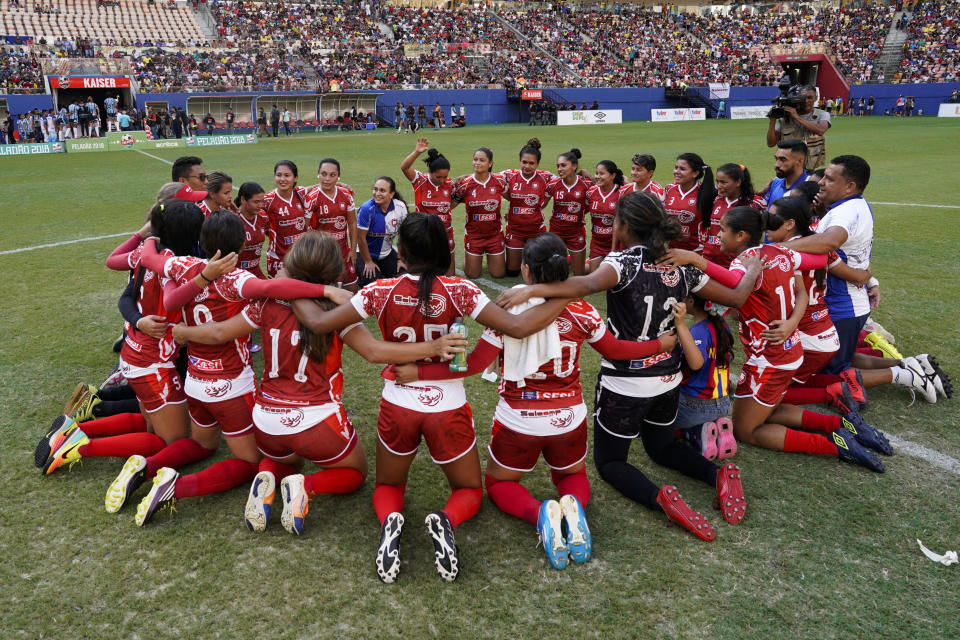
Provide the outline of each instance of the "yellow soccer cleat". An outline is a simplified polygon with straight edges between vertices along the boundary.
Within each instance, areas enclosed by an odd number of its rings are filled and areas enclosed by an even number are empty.
[[[888,341],[878,332],[872,332],[864,337],[864,341],[875,349],[881,351],[885,357],[900,360],[902,360],[904,356]]]

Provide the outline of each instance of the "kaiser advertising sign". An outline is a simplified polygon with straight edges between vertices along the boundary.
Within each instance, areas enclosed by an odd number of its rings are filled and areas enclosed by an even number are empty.
[[[577,125],[622,124],[622,111],[619,109],[610,109],[608,110],[589,110],[557,111],[557,124],[562,126]]]
[[[50,76],[49,79],[51,89],[100,89],[129,88],[131,85],[129,77],[90,77]]]

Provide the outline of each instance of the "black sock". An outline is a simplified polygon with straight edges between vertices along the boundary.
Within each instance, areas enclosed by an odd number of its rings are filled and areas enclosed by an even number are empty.
[[[135,399],[128,399],[108,401],[102,401],[93,407],[92,411],[94,418],[100,418],[125,413],[140,413],[139,402]]]
[[[516,270],[506,269],[505,272],[505,276],[508,277],[516,277],[520,275],[520,270]]]

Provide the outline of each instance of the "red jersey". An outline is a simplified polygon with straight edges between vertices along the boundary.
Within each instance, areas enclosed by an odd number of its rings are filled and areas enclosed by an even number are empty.
[[[196,203],[202,212],[205,218],[209,216],[212,212],[212,210],[207,204],[206,199]]]
[[[605,195],[597,184],[587,190],[587,201],[592,223],[592,243],[591,254],[597,248],[604,250],[608,253],[612,248],[613,223],[617,208],[617,203],[621,194],[620,190],[615,186]]]
[[[172,337],[172,324],[180,321],[180,312],[167,313],[163,304],[163,281],[157,274],[142,266],[142,283],[137,300],[137,308],[143,316],[156,315],[166,318],[171,324],[162,339],[158,340],[140,331],[133,325],[126,322],[124,344],[121,351],[121,357],[126,364],[137,367],[146,368],[156,364],[171,362],[177,353],[178,348]],[[127,255],[128,265],[134,272],[140,265],[141,245]],[[165,258],[171,258],[175,255],[169,250],[164,250],[159,254]]]
[[[452,227],[452,216],[451,211],[453,207],[452,198],[454,191],[454,186],[452,181],[449,177],[438,185],[433,183],[429,175],[416,171],[415,178],[410,182],[414,191],[416,210],[423,212],[438,215],[448,229]]]
[[[349,189],[340,185],[335,185],[335,194],[333,198],[329,196],[317,185],[309,189],[306,196],[307,210],[310,220],[310,227],[327,233],[335,239],[340,247],[342,255],[346,256],[349,252],[349,245],[347,213],[356,210],[354,199]]]
[[[325,358],[321,361],[310,358],[301,352],[299,345],[301,338],[298,321],[288,301],[263,299],[250,303],[247,314],[248,321],[262,329],[264,361],[264,370],[257,396],[259,402],[267,404],[289,404],[311,406],[340,401],[343,388],[343,374],[341,366],[342,341],[340,335],[356,325],[332,334],[332,342]]]
[[[289,201],[282,198],[275,189],[266,194],[264,201],[263,210],[268,219],[268,235],[270,240],[267,257],[270,261],[281,262],[286,253],[298,238],[307,230],[309,221],[306,209],[306,189],[302,187],[295,187]]]
[[[834,327],[824,296],[826,291],[826,282],[823,287],[817,285],[815,277],[816,270],[807,270],[800,273],[809,298],[807,308],[798,326],[798,331],[810,336],[815,336],[828,331]]]
[[[439,276],[434,279],[430,308],[423,314],[419,304],[417,275],[405,274],[395,278],[378,280],[364,287],[350,300],[360,317],[376,316],[384,340],[392,342],[424,342],[445,335],[455,318],[476,318],[490,300],[478,286],[463,278]],[[387,380],[382,394],[385,401],[411,410],[430,413],[456,409],[467,403],[461,379],[403,385]]]
[[[554,199],[552,214],[550,221],[550,231],[562,237],[569,237],[584,233],[584,219],[587,209],[587,190],[594,185],[592,181],[578,175],[573,185],[568,187],[559,176],[549,182],[546,194]]]
[[[664,204],[667,214],[679,222],[683,230],[681,238],[671,241],[671,248],[675,248],[695,251],[700,254],[704,248],[701,236],[705,239],[706,230],[702,228],[702,217],[697,208],[697,199],[701,184],[697,182],[688,192],[683,192],[676,183],[671,183],[665,188],[664,197]]]
[[[656,182],[651,180],[641,191],[650,193],[658,197],[662,202],[664,199],[665,192],[663,186]],[[632,192],[637,191],[636,183],[631,182],[620,189],[620,197]]]
[[[739,198],[733,199],[717,196],[714,200],[710,224],[703,247],[703,256],[708,260],[725,268],[729,267],[735,256],[721,251],[719,237],[721,221],[726,212],[735,206],[738,206]],[[761,196],[756,194],[748,206],[762,211],[766,208],[766,200]]]
[[[238,257],[237,268],[248,271],[259,277],[263,277],[260,265],[263,246],[265,240],[268,224],[267,216],[262,211],[257,213],[252,221],[238,213],[244,224],[245,237],[243,246]]]
[[[207,323],[224,321],[245,310],[249,302],[240,294],[245,280],[257,278],[247,271],[235,269],[209,285],[183,308],[183,321],[189,326],[199,326]],[[249,336],[243,336],[225,344],[207,345],[192,342],[188,342],[188,371],[190,375],[203,379],[222,379],[237,378],[250,364]],[[167,261],[164,275],[180,284],[192,279],[204,268],[208,261],[192,256],[182,256]]]
[[[739,333],[749,362],[762,366],[771,366],[784,369],[793,369],[801,363],[803,351],[796,333],[781,345],[771,345],[760,335],[775,320],[786,320],[793,312],[795,305],[794,272],[799,267],[801,256],[796,252],[778,245],[768,244],[747,249],[731,263],[730,271],[746,271],[739,257],[746,255],[758,255],[766,258],[766,267],[759,275],[753,291],[739,311]]]
[[[465,178],[456,189],[456,198],[464,203],[466,210],[466,234],[479,238],[495,237],[502,232],[501,215],[501,198],[507,190],[507,181],[502,175],[490,173],[486,182],[480,183],[472,176]]]
[[[540,232],[544,226],[543,210],[550,197],[546,193],[547,186],[556,177],[548,171],[537,170],[529,179],[524,177],[519,169],[509,169],[501,172],[508,184],[507,198],[509,203],[506,219],[508,232],[521,236],[531,236]]]

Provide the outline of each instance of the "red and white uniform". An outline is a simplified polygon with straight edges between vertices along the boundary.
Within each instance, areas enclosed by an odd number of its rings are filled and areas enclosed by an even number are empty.
[[[658,197],[662,202],[664,199],[665,191],[663,186],[656,182],[651,180],[641,191],[650,193]],[[631,182],[620,189],[620,198],[627,194],[637,191],[636,183]]]
[[[569,251],[575,252],[584,251],[586,247],[586,238],[584,218],[588,209],[587,198],[587,190],[594,185],[592,181],[577,174],[576,179],[572,186],[567,186],[561,178],[557,177],[548,184],[547,193],[554,201],[549,230],[563,239]]]
[[[816,270],[805,270],[800,273],[809,298],[807,309],[798,326],[798,331],[804,354],[803,365],[792,375],[797,382],[804,382],[811,376],[819,372],[830,362],[840,346],[839,337],[827,307],[824,297],[826,287],[817,286],[815,276]]]
[[[137,300],[137,308],[143,316],[156,315],[164,317],[171,323],[163,337],[158,340],[142,332],[133,325],[126,323],[124,343],[120,355],[120,368],[147,412],[154,412],[169,404],[180,404],[186,401],[180,376],[175,367],[174,360],[179,349],[172,337],[172,325],[180,321],[180,311],[168,313],[163,304],[163,283],[161,278],[151,270],[142,267],[142,283]],[[140,267],[141,245],[127,255],[128,267],[134,271]],[[173,257],[173,253],[165,249],[161,254],[165,257]]]
[[[309,218],[306,208],[306,189],[302,187],[294,187],[289,201],[281,197],[275,189],[266,194],[264,201],[263,210],[268,219],[268,235],[270,240],[267,256],[268,275],[274,277],[281,267],[283,258],[294,243],[309,227]]]
[[[260,278],[265,278],[260,266],[263,245],[266,237],[268,222],[267,217],[262,211],[257,213],[252,221],[238,213],[244,224],[245,237],[243,246],[238,257],[237,268],[247,271]]]
[[[465,178],[456,189],[457,200],[464,202],[466,211],[465,244],[464,251],[472,255],[480,255],[487,254],[496,255],[504,252],[504,238],[501,220],[501,199],[507,191],[507,181],[502,175],[490,173],[485,182],[481,183],[472,176]]]
[[[801,254],[778,245],[769,244],[747,249],[731,263],[730,271],[747,271],[741,261],[743,255],[758,255],[766,258],[766,267],[758,276],[754,289],[739,311],[739,333],[747,358],[738,381],[735,397],[752,397],[763,405],[772,406],[777,404],[791,380],[793,373],[801,366],[803,359],[803,349],[800,344],[800,335],[796,332],[782,344],[774,345],[763,339],[761,334],[775,320],[785,321],[792,313],[795,305],[794,273],[800,266]]]
[[[599,185],[594,185],[587,190],[587,201],[592,223],[589,259],[602,258],[612,251],[613,224],[616,213],[618,201],[620,197],[620,190],[615,184],[608,193],[603,193]]]
[[[697,182],[688,192],[683,192],[677,183],[671,183],[665,188],[663,201],[667,214],[679,222],[683,230],[681,238],[671,241],[671,248],[690,250],[701,253],[703,249],[703,242],[706,238],[706,229],[703,229],[702,217],[697,208],[697,199],[701,184]]]
[[[439,216],[447,229],[451,254],[455,248],[455,242],[453,229],[452,216],[454,186],[452,181],[449,177],[438,185],[433,182],[428,174],[417,171],[415,177],[411,182],[415,198],[416,210],[426,213],[434,214]]]
[[[340,401],[343,387],[343,375],[341,362],[342,336],[358,325],[353,325],[333,334],[329,350],[322,361],[312,359],[301,353],[299,324],[288,301],[265,299],[250,303],[245,318],[254,326],[261,327],[263,336],[264,371],[252,413],[258,446],[263,453],[274,458],[283,458],[295,452],[321,465],[329,465],[342,459],[356,446],[357,435]]]
[[[729,199],[718,195],[714,200],[710,224],[703,247],[703,256],[708,260],[725,268],[729,267],[735,257],[732,253],[721,252],[719,237],[722,217],[732,208],[738,206],[739,198]],[[748,206],[761,211],[765,210],[767,206],[766,200],[761,195],[755,195]]]
[[[546,231],[543,210],[550,198],[546,193],[547,185],[556,177],[548,171],[537,170],[530,178],[525,178],[519,169],[509,169],[501,172],[508,184],[508,191],[506,195],[508,202],[505,236],[507,246],[512,249],[522,249],[526,240]]]
[[[309,189],[306,196],[307,210],[310,220],[310,227],[325,232],[333,237],[339,245],[345,269],[341,275],[341,283],[345,285],[353,284],[358,280],[353,260],[349,260],[350,246],[348,235],[348,222],[347,213],[356,211],[353,194],[345,187],[341,185],[335,185],[335,193],[332,198],[328,195],[318,185]]]
[[[212,209],[208,206],[206,199],[196,203],[202,212],[205,218],[209,216],[212,212]]]
[[[206,427],[218,424],[226,437],[246,434],[253,427],[250,412],[254,402],[255,382],[253,372],[250,366],[249,336],[243,336],[225,344],[207,345],[188,342],[188,370],[185,388],[191,417],[198,426]],[[185,305],[182,311],[184,323],[191,327],[208,323],[224,321],[240,313],[246,313],[248,302],[240,293],[245,280],[257,278],[247,271],[236,269],[216,280]],[[181,284],[196,277],[208,261],[190,256],[182,256],[166,261],[164,276]]]
[[[416,452],[422,434],[427,443],[434,461],[441,463],[453,461],[471,449],[476,441],[472,417],[461,379],[405,384],[385,380],[378,423],[378,438],[389,450],[401,456]],[[379,280],[366,286],[350,300],[361,317],[376,316],[384,340],[391,342],[423,342],[446,334],[455,318],[477,317],[490,300],[482,290],[470,281],[454,277],[437,277],[434,281],[430,308],[423,314],[418,301],[418,277],[406,273],[396,278]]]

